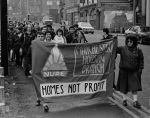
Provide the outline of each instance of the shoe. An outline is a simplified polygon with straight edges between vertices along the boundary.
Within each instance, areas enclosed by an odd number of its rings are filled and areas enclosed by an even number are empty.
[[[133,103],[133,107],[140,109],[141,108],[141,104],[137,101],[136,101],[134,102]]]
[[[32,76],[30,75],[26,76],[29,78],[32,78]]]
[[[123,106],[127,106],[127,100],[123,100]]]
[[[49,108],[46,104],[44,107],[44,112],[48,112],[49,110]]]
[[[40,106],[41,105],[41,101],[39,100],[37,100],[37,102],[36,106]]]
[[[27,77],[32,75],[27,71],[25,72],[25,76],[27,76]]]

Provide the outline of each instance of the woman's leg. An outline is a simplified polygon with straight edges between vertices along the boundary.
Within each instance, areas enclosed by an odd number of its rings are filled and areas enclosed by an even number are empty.
[[[133,101],[135,102],[138,101],[137,96],[137,91],[133,91],[132,93],[133,97]]]
[[[122,96],[123,94],[122,98],[123,96],[123,106],[127,106],[127,96],[126,98],[127,94],[128,93],[123,93]]]
[[[134,100],[133,105],[136,109],[137,108],[141,108],[141,104],[138,102],[138,98],[137,91],[133,91],[132,93],[133,97],[133,102]]]

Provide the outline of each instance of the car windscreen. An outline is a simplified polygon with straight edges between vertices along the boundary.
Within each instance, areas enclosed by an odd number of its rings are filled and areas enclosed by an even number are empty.
[[[53,21],[49,21],[51,20],[47,21],[44,21],[44,23],[45,25],[52,24]]]
[[[80,26],[85,27],[93,27],[88,23],[81,23]]]
[[[141,31],[144,32],[150,32],[150,27],[141,27]]]

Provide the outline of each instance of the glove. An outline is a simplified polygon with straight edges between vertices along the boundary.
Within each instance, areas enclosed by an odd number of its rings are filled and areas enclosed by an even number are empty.
[[[142,74],[142,69],[140,69],[139,68],[138,73]]]
[[[13,57],[13,50],[11,48],[10,53],[10,59],[14,58]]]
[[[23,51],[21,47],[19,51],[20,57],[23,53]]]

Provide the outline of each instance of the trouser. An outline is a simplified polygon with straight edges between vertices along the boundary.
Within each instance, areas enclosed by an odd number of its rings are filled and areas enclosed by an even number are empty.
[[[21,66],[22,64],[23,55],[22,57],[20,54],[18,49],[16,52],[15,50],[16,60],[16,64],[17,66]]]
[[[23,63],[24,67],[24,71],[26,76],[31,75],[29,74],[30,68],[29,63],[30,63],[27,56],[25,56],[24,59],[24,65]]]

